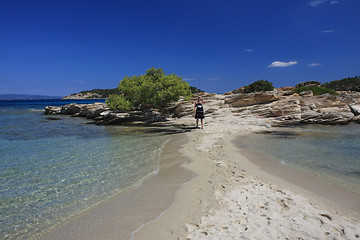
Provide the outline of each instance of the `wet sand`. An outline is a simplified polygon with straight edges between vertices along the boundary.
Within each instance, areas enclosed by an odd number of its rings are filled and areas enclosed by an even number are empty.
[[[167,143],[161,153],[160,165],[160,169],[158,173],[145,179],[143,183],[139,186],[99,204],[84,213],[74,217],[60,225],[55,227],[38,239],[66,240],[74,239],[78,240],[101,239],[131,239],[134,232],[139,230],[148,223],[157,219],[165,211],[169,208],[174,201],[176,191],[181,185],[190,180],[196,175],[192,172],[179,166],[186,161],[186,157],[182,156],[177,149],[188,140],[185,135],[173,135],[171,140]]]
[[[242,147],[242,142],[247,140],[245,135],[234,139],[232,142],[235,146],[239,148],[239,152],[265,172],[269,181],[274,181],[275,176],[276,177],[283,180],[287,183],[292,185],[291,188],[303,194],[311,195],[323,199],[318,201],[325,201],[329,204],[335,204],[344,210],[342,211],[354,211],[360,214],[360,196],[354,193],[352,193],[320,178],[310,174],[278,163],[273,160],[268,158],[262,154],[250,150]]]

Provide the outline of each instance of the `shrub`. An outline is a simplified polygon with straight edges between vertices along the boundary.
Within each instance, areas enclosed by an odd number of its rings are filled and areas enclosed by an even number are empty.
[[[130,110],[132,106],[131,102],[127,100],[122,96],[116,95],[110,95],[108,99],[105,101],[109,108],[114,111],[116,110],[120,110],[122,111],[126,110]]]
[[[274,90],[273,84],[270,82],[266,80],[259,80],[249,85],[244,87],[244,92],[248,93],[252,92],[263,91],[270,91]]]
[[[119,91],[123,94],[123,99],[128,101],[134,106],[144,105],[155,108],[165,108],[170,102],[178,100],[180,96],[186,97],[191,96],[190,85],[174,74],[165,75],[165,72],[161,68],[157,69],[153,67],[147,71],[144,75],[130,77],[126,77],[120,82],[118,87]],[[112,104],[113,99],[109,98],[108,102]]]
[[[306,91],[312,90],[310,91],[312,91],[314,95],[318,95],[327,94],[327,93],[333,95],[337,95],[337,92],[331,89],[326,88],[317,86],[312,86],[308,87],[300,87],[292,90],[295,91],[293,92],[300,93]]]
[[[321,86],[328,88],[339,91],[360,91],[360,77],[351,77],[353,78],[348,77],[341,80],[332,81],[329,83],[325,83]]]
[[[190,86],[190,89],[192,94],[204,92],[204,91],[195,87]]]

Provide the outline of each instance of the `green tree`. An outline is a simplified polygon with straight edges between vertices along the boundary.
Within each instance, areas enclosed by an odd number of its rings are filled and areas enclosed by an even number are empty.
[[[204,92],[204,91],[195,87],[190,86],[190,89],[192,94]]]
[[[123,111],[126,110],[130,110],[132,106],[131,102],[127,100],[122,96],[117,95],[113,94],[114,95],[110,95],[108,99],[105,101],[108,106],[111,110],[119,110]]]
[[[144,75],[129,77],[125,77],[119,84],[118,90],[122,93],[123,98],[128,101],[134,106],[147,106],[161,109],[167,106],[170,102],[179,100],[179,96],[184,96],[186,97],[191,95],[190,87],[188,83],[184,81],[179,77],[174,74],[166,75],[164,71],[161,68],[157,69],[153,67],[147,71]],[[109,100],[110,104],[112,100]]]
[[[321,86],[328,88],[338,91],[360,91],[360,76],[356,76],[354,77],[350,77],[339,80],[332,81],[329,83],[325,83]]]
[[[262,91],[270,91],[274,90],[273,84],[270,82],[266,80],[259,80],[247,86],[245,86],[244,90],[246,93]]]

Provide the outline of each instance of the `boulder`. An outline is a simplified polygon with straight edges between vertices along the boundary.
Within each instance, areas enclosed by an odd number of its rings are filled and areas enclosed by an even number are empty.
[[[295,86],[296,88],[303,87],[318,86],[322,85],[321,84],[320,82],[316,81],[305,81],[307,82],[303,82],[299,83]]]
[[[313,92],[310,90],[308,91],[304,91],[299,93],[300,96],[314,96]]]
[[[64,105],[61,109],[61,114],[72,115],[79,113],[82,109],[82,107],[85,105],[81,105],[74,103],[66,105]]]
[[[286,91],[282,92],[283,97],[284,96],[288,96],[293,95],[296,93],[294,91],[288,90],[290,91]]]
[[[350,108],[353,114],[356,116],[360,115],[360,104],[356,104],[358,105],[349,105]]]
[[[278,96],[272,93],[266,92],[256,92],[258,93],[238,94],[230,95],[225,102],[225,104],[229,104],[231,108],[232,107],[241,107],[267,103],[275,101],[276,101],[280,98]]]
[[[283,87],[276,89],[279,91],[290,91],[296,88],[294,87]]]
[[[53,115],[60,114],[61,112],[62,107],[50,106],[46,106],[45,109],[45,114],[47,115],[51,115],[49,114]]]
[[[360,115],[358,115],[356,116],[352,119],[353,122],[360,123]]]
[[[96,103],[92,104],[88,104],[82,107],[82,108],[79,112],[79,116],[81,117],[92,118],[90,119],[94,118],[99,117],[102,112],[106,111],[110,110],[109,109],[105,103]]]
[[[321,112],[315,111],[307,111],[301,114],[301,121],[302,123],[313,124],[346,124],[350,122],[353,118],[354,114],[349,111],[343,111],[339,109],[335,110],[334,108],[333,110],[325,111],[319,111]]]
[[[194,105],[190,102],[183,102],[185,103],[181,103],[177,106],[175,108],[173,116],[179,118],[188,115],[193,114],[194,110]]]

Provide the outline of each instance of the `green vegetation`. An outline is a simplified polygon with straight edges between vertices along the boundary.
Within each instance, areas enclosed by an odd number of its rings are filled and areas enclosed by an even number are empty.
[[[161,68],[157,69],[153,67],[147,71],[144,75],[129,77],[125,77],[119,84],[118,90],[121,92],[120,97],[111,96],[106,102],[112,110],[121,109],[128,109],[132,106],[136,107],[140,106],[145,107],[159,108],[161,109],[166,107],[170,102],[177,101],[180,96],[188,97],[191,96],[190,85],[174,74],[165,75],[165,73]]]
[[[328,88],[338,91],[360,91],[360,77],[358,76],[357,76],[350,78],[351,77],[345,78],[340,80],[332,81],[329,83],[325,83],[321,86]]]
[[[315,96],[325,94],[337,95],[337,92],[331,89],[326,88],[317,86],[310,86],[308,87],[300,87],[292,90],[295,91],[293,92],[300,93],[306,91],[312,91]]]
[[[204,92],[204,91],[195,87],[190,86],[190,89],[192,94]]]
[[[120,92],[118,88],[113,88],[115,89],[95,89],[87,91],[81,91],[80,93],[84,94],[88,93],[97,94],[101,96],[99,98],[108,98],[110,95],[115,94],[120,94]],[[99,97],[95,97],[97,98]]]
[[[108,99],[106,99],[106,103],[109,107],[110,109],[115,110],[122,110],[120,111],[130,110],[132,106],[131,102],[127,100],[122,96],[117,95],[113,94],[115,95],[110,95]]]
[[[259,80],[249,85],[244,87],[244,92],[248,93],[252,92],[265,91],[270,91],[274,90],[273,84],[270,82],[266,80]]]

